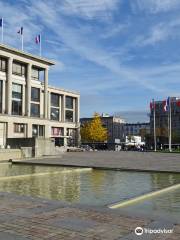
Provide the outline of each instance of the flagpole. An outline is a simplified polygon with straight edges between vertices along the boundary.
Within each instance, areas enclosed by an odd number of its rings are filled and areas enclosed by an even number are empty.
[[[3,44],[3,29],[4,31],[3,26],[4,22],[3,24],[3,19],[2,17],[2,21],[1,34],[1,41]]]
[[[40,33],[39,37],[40,35],[40,40],[39,44],[40,50],[39,48],[40,51],[39,53],[41,57],[42,53],[42,48],[41,44],[42,38]]]
[[[23,45],[24,45],[23,33],[21,35],[22,47],[22,52],[24,47]]]
[[[154,149],[155,153],[157,149],[156,147],[157,143],[156,145],[156,123],[155,110],[155,103],[154,99],[152,100],[153,104],[153,111],[154,125]]]
[[[171,116],[172,118],[171,113],[171,97],[169,97],[169,150],[171,153],[172,149],[172,145],[171,147],[172,143],[171,144],[172,141],[172,125]]]

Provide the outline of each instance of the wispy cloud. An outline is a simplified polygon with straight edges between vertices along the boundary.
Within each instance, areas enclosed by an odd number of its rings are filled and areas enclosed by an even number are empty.
[[[91,20],[94,19],[98,19],[100,20],[105,19],[109,19],[111,16],[112,11],[114,11],[120,2],[119,0],[115,0],[111,1],[107,0],[98,0],[94,1],[90,0],[63,0],[61,4],[60,9],[63,14],[70,15],[76,15],[76,16]]]
[[[131,2],[133,9],[133,10],[137,11],[139,10],[146,11],[152,13],[166,12],[172,10],[178,10],[180,7],[180,1],[178,0],[135,0]]]
[[[97,102],[97,108],[116,110],[123,104],[125,109],[130,108],[135,104],[134,98],[138,99],[136,103],[136,108],[146,106],[148,98],[159,96],[163,97],[170,94],[177,94],[180,71],[180,54],[178,46],[179,37],[180,19],[174,10],[178,10],[180,3],[174,0],[169,1],[151,0],[118,0],[66,0],[58,1],[54,0],[50,1],[36,0],[17,0],[17,4],[11,4],[10,0],[4,1],[0,0],[0,17],[5,17],[5,42],[16,47],[20,47],[20,39],[16,33],[18,28],[22,25],[24,26],[25,49],[33,53],[38,53],[38,48],[34,43],[34,36],[38,33],[42,33],[43,56],[54,59],[57,63],[50,73],[50,81],[65,88],[76,89],[82,91],[83,105],[83,111],[87,111],[87,107],[93,111]],[[132,5],[133,1],[137,15],[126,7]],[[166,47],[162,46],[167,43]],[[94,102],[90,100],[92,97]]]

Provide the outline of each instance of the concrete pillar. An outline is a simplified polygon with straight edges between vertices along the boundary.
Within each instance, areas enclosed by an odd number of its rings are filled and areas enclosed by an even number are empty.
[[[77,98],[76,99],[75,113],[76,119],[75,118],[76,124],[76,136],[75,140],[76,138],[75,142],[76,146],[80,146],[81,142],[80,127],[80,97],[79,97]]]
[[[66,148],[67,144],[67,129],[68,128],[64,127],[64,145]]]
[[[26,106],[25,107],[26,102],[25,95],[25,86],[23,83],[22,88],[22,116],[26,115],[25,114],[25,110]]]
[[[76,99],[75,110],[75,114],[76,118],[75,119],[76,123],[79,123],[80,119],[80,99],[78,96]]]
[[[30,106],[31,100],[31,74],[32,64],[29,63],[27,67],[27,72],[26,87],[26,115],[29,116],[30,116],[31,112],[31,104]]]
[[[62,106],[62,100],[60,95],[59,97],[59,121],[62,121],[62,110],[61,112]]]
[[[65,122],[65,97],[67,96],[63,95],[62,94],[61,108],[61,121],[64,122]]]
[[[48,119],[47,118],[48,116],[47,112],[48,104],[48,70],[47,67],[44,71],[44,118]]]
[[[2,92],[2,113],[4,114],[6,111],[6,82],[4,81],[2,81],[3,86],[1,87],[3,87]]]
[[[48,119],[51,119],[51,94],[48,90],[48,112],[47,110]]]
[[[12,103],[12,70],[13,58],[11,57],[9,58],[8,59],[8,63],[7,78],[7,112],[10,116],[11,115]]]

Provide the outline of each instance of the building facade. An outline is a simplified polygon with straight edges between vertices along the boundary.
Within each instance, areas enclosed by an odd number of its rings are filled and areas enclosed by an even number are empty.
[[[139,123],[125,123],[124,126],[124,135],[127,136],[141,136],[142,138],[142,140],[146,140],[144,139],[146,135],[150,134],[150,123],[145,123],[147,122],[142,123],[138,122]]]
[[[119,117],[116,117],[102,114],[101,119],[103,125],[107,130],[108,134],[107,147],[109,149],[115,149],[115,145],[120,144],[123,140],[124,139],[123,128],[124,123],[125,123],[123,119]],[[80,119],[81,125],[82,125],[88,122],[92,121],[93,118],[82,118]]]
[[[162,144],[168,144],[168,127],[169,129],[168,111],[165,111],[164,106],[165,108],[165,101],[155,101],[155,120],[156,130],[157,144],[158,146]],[[172,97],[171,100],[171,114],[172,142],[174,144],[180,144],[180,100],[174,97]],[[153,138],[154,132],[154,111],[152,108],[150,111],[150,130],[152,138]]]
[[[74,92],[52,87],[48,85],[48,72],[50,67],[55,64],[54,62],[44,58],[35,56],[4,45],[0,45],[0,146],[2,147],[6,146],[8,138],[9,139],[30,139],[34,137],[45,138],[54,138],[56,145],[78,145],[79,139],[79,130],[80,126],[79,121],[79,105],[80,97],[79,93]]]

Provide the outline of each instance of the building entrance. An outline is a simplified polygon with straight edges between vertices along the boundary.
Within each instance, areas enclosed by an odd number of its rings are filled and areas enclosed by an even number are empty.
[[[2,122],[0,122],[0,145],[1,149],[3,147],[5,147],[6,143],[6,123]]]

